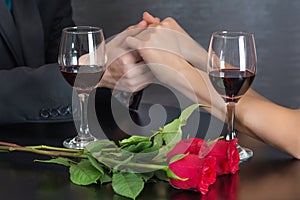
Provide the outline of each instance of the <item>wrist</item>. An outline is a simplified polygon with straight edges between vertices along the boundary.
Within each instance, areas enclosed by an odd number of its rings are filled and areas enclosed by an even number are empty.
[[[195,41],[193,40],[188,42],[187,42],[183,48],[181,48],[183,57],[193,66],[203,71],[206,71],[207,59],[207,51],[200,45]]]

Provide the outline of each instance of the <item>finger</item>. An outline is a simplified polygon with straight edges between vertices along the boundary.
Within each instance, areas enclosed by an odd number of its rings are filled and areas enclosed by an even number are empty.
[[[116,83],[116,82],[109,72],[110,71],[106,70],[102,78],[98,84],[97,83],[97,87],[100,87],[113,88]]]
[[[136,66],[139,66],[139,64],[136,64],[142,60],[137,51],[134,51],[134,53],[131,53],[127,55],[125,55],[120,58],[119,58],[116,60],[107,68],[106,72],[109,73],[112,78],[116,80],[120,79],[122,77],[129,78],[137,76],[140,74],[144,73],[147,69],[144,69]],[[132,55],[135,54],[137,55]]]
[[[110,77],[111,77],[116,80],[123,79],[134,79],[150,71],[150,69],[146,66],[148,65],[141,65],[140,63],[138,64],[130,64],[119,66],[118,64],[117,68],[113,69],[114,70],[109,70]]]
[[[126,68],[126,69],[123,74],[119,74],[119,76],[113,76],[113,73],[110,73],[110,77],[106,76],[104,80],[101,82],[104,84],[109,84],[109,87],[114,87],[118,89],[129,91],[134,90],[139,87],[139,85],[143,84],[144,82],[148,82],[153,79],[152,71],[150,70],[146,64],[142,61],[136,64],[126,65],[120,68],[123,70]],[[111,78],[108,81],[107,78]]]
[[[140,90],[144,88],[150,84],[153,83],[155,78],[151,71],[148,71],[148,72],[144,74],[133,79],[120,79],[115,86],[115,88],[121,89],[126,91],[130,91],[132,92]]]
[[[136,50],[132,50],[128,48],[126,44],[126,49],[122,49],[121,51],[117,49],[112,53],[110,55],[110,61],[108,64],[109,68],[111,66],[117,65],[115,64],[120,65],[132,63],[136,63],[143,59],[139,56],[139,54]]]
[[[142,62],[141,62],[137,64],[132,64],[127,66],[127,71],[123,74],[122,78],[130,79],[134,79],[144,76],[144,74],[145,74],[149,72],[150,72],[150,70],[147,65],[146,65]]]
[[[131,50],[129,51],[125,54],[124,54],[118,58],[117,59],[119,60],[119,64],[124,65],[130,64],[134,64],[142,60],[141,59],[141,58],[139,54],[136,50]]]
[[[138,24],[130,26],[126,29],[124,30],[131,30],[136,28],[141,29],[148,27],[147,26],[147,22],[144,20],[143,20],[138,23]]]
[[[144,20],[149,24],[155,24],[160,22],[160,19],[157,17],[153,17],[150,13],[146,12],[144,12],[143,15],[143,20]]]
[[[117,65],[121,65],[134,64],[140,62],[142,59],[139,54],[136,50],[131,50],[129,51],[125,54],[121,55],[115,59],[111,65],[113,65],[113,66],[117,64]]]
[[[98,87],[107,87],[107,88],[119,90],[132,92],[141,90],[148,86],[149,84],[153,83],[156,78],[155,77],[151,71],[148,71],[145,73],[141,76],[141,75],[135,78],[131,79],[124,78],[124,77],[120,79],[115,79],[111,77],[107,76],[107,77],[102,79],[98,85]]]
[[[144,30],[147,26],[147,22],[143,20],[138,23],[138,24],[127,27],[126,29],[118,34],[113,38],[109,39],[112,40],[114,40],[114,43],[121,43],[124,39],[125,38],[129,36],[135,36]],[[109,46],[109,43],[108,44]]]

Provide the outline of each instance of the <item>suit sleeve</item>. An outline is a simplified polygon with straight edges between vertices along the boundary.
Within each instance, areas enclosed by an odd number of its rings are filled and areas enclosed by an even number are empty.
[[[0,107],[0,124],[31,122],[39,122],[70,121],[72,118],[72,89],[65,81],[59,71],[57,64],[48,64],[50,65],[45,65],[38,68],[20,67],[10,70],[1,70],[0,73],[1,96]]]

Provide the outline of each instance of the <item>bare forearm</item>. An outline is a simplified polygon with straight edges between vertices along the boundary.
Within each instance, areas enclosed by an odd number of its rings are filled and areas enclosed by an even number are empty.
[[[161,81],[168,85],[172,86],[194,102],[199,103],[206,104],[212,107],[207,110],[210,112],[216,117],[224,121],[226,112],[225,108],[225,102],[215,90],[211,84],[208,77],[207,73],[199,70],[188,63],[182,60],[180,64],[179,63],[180,68],[176,70],[176,73],[169,75],[167,79]],[[178,66],[178,62],[177,63]]]
[[[285,108],[274,103],[268,100],[254,91],[250,89],[237,104],[236,109],[236,128],[239,132],[263,141],[299,159],[300,159],[300,111]],[[221,97],[216,93],[209,81],[207,74],[192,67],[186,67],[185,70],[180,73],[183,76],[172,80],[175,82],[169,83],[174,87],[195,102],[207,104],[212,106],[209,110],[213,115],[222,120],[225,120],[225,103]]]
[[[207,51],[199,44],[194,40],[191,39],[193,38],[185,39],[187,40],[181,43],[180,42],[181,49],[183,56],[190,64],[199,69],[202,71],[206,71],[207,59]]]
[[[300,125],[300,115],[299,110],[288,109],[284,107],[277,105],[263,97],[257,93],[250,89],[246,94],[240,101],[237,105],[236,110],[236,127],[240,132],[248,134],[259,138],[265,142],[290,154],[299,159],[300,157],[300,137],[299,133]]]

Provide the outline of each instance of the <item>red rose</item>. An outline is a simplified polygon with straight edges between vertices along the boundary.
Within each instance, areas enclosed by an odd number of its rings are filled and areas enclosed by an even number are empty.
[[[239,167],[238,165],[240,160],[239,159],[239,153],[236,147],[237,145],[237,138],[234,139],[229,141],[225,140],[218,140],[208,148],[210,148],[210,150],[206,156],[211,156],[215,158],[216,158],[216,167],[215,167],[217,175],[228,174],[235,174],[237,170],[238,171]]]
[[[206,194],[210,185],[214,183],[216,179],[216,175],[229,174],[235,174],[239,167],[239,154],[237,148],[237,139],[232,140],[228,141],[224,140],[218,140],[214,143],[208,146],[204,140],[197,138],[192,138],[180,141],[172,150],[168,153],[167,158],[169,160],[176,155],[181,154],[188,154],[181,159],[180,159],[169,164],[169,168],[179,177],[183,179],[187,178],[187,180],[170,179],[170,184],[177,188],[184,189],[194,189],[195,191],[199,191],[203,194]]]
[[[206,142],[202,139],[198,138],[189,138],[191,139],[182,140],[176,144],[176,146],[169,152],[167,156],[167,160],[169,160],[174,156],[180,154],[186,154],[186,153],[198,155],[200,150],[206,148],[207,148]]]
[[[169,167],[173,172],[175,174],[179,177],[184,179],[187,178],[187,180],[170,179],[170,184],[177,188],[184,189],[192,189],[196,191],[200,191],[203,194],[207,194],[209,186],[215,182],[216,178],[215,162],[215,158],[211,157],[205,158],[199,158],[198,155],[192,154],[188,154],[188,155],[179,160],[170,163]]]

